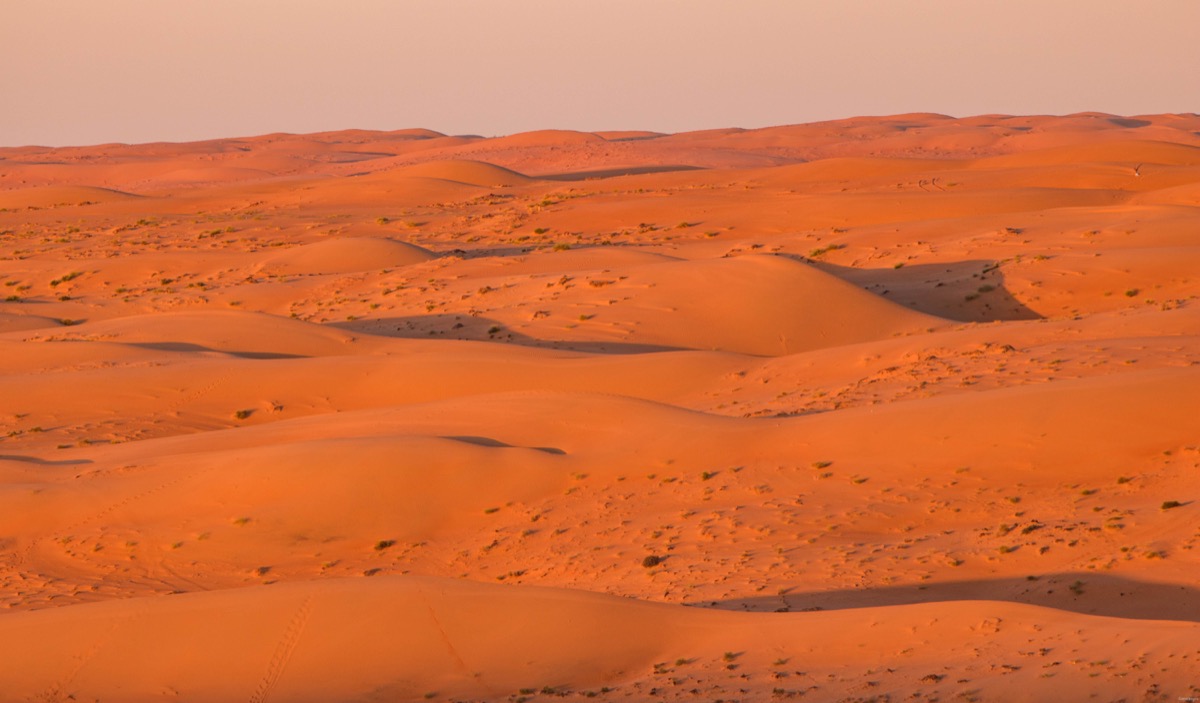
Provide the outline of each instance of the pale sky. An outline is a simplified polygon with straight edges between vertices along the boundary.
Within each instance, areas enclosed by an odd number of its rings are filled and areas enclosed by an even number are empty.
[[[1200,111],[1200,0],[1183,0],[483,0],[0,0],[0,145],[173,141],[282,132],[423,127],[453,134],[497,135],[537,129],[646,129],[669,132],[734,126],[753,127],[902,112],[1044,114],[1098,111],[1124,115]]]

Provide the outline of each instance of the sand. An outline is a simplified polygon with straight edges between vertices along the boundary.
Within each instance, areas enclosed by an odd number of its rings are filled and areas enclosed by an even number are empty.
[[[1091,113],[1059,117],[904,115],[762,129],[686,133],[546,131],[488,139],[418,130],[277,135],[195,143],[0,149],[0,701],[135,701],[936,700],[1173,700],[1200,695],[1200,532],[1200,116],[1115,116]]]

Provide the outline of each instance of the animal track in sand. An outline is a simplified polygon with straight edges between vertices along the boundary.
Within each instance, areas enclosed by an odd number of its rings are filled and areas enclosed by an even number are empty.
[[[279,640],[263,675],[254,691],[248,699],[249,703],[266,703],[273,688],[286,670],[296,647],[299,643],[312,610],[313,596],[308,595],[289,621]]]

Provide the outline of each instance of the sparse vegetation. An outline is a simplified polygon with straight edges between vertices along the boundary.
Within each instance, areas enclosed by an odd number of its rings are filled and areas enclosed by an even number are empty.
[[[809,258],[818,258],[829,252],[844,249],[846,245],[844,244],[830,244],[824,247],[814,249],[809,252]]]
[[[72,280],[82,275],[82,272],[77,271],[73,271],[58,278],[51,280],[50,283],[51,287],[56,287],[61,284]]]

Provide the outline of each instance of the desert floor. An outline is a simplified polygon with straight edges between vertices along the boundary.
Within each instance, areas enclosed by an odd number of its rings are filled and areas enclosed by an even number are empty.
[[[538,132],[490,139],[417,130],[267,136],[196,143],[0,149],[0,701],[494,701],[601,700],[756,701],[1174,701],[1200,692],[1200,116],[949,117],[919,114],[771,128],[677,134]]]

